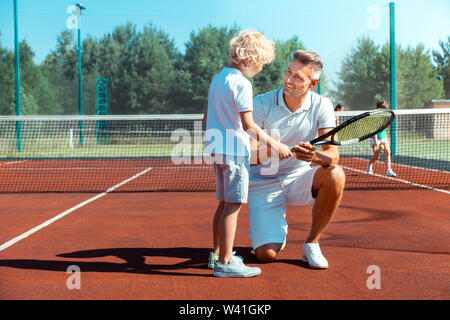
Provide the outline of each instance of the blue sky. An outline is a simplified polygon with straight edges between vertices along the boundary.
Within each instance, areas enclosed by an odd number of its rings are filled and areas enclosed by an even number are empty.
[[[184,45],[188,40],[191,31],[196,31],[209,24],[216,26],[230,26],[235,24],[242,29],[258,29],[272,40],[287,40],[296,34],[307,48],[317,52],[322,56],[325,66],[324,70],[330,80],[335,80],[343,58],[355,44],[357,38],[363,35],[369,36],[378,44],[385,44],[389,39],[389,0],[318,0],[314,1],[292,0],[142,0],[117,1],[97,0],[79,1],[86,6],[82,19],[82,34],[98,37],[110,32],[118,25],[131,21],[139,27],[151,22],[157,27],[162,29],[173,38],[179,50],[184,53]],[[396,41],[403,46],[414,46],[421,42],[428,49],[439,49],[438,41],[446,39],[450,34],[450,0],[396,0]],[[51,50],[55,49],[57,34],[67,28],[66,21],[70,16],[66,12],[67,7],[78,2],[63,0],[18,0],[19,38],[27,40],[35,53],[35,62],[40,63]],[[0,0],[0,17],[1,45],[13,50],[13,0]]]

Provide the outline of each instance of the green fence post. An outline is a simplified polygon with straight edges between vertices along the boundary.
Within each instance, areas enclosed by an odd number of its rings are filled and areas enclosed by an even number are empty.
[[[390,102],[392,110],[396,110],[396,54],[395,31],[395,3],[391,1],[389,5],[390,11]],[[395,155],[397,151],[396,120],[395,122],[395,118],[391,126],[391,154]]]

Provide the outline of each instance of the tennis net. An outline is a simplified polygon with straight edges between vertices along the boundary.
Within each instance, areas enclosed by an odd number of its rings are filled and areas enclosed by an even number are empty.
[[[142,115],[134,116],[0,116],[0,193],[38,192],[103,192],[107,190],[118,192],[178,191],[214,191],[215,180],[212,168],[203,150],[204,127],[201,115]],[[425,109],[421,110],[396,110],[396,120],[388,130],[387,136],[391,144],[392,169],[396,172],[397,177],[387,177],[384,162],[384,151],[380,151],[380,159],[375,163],[372,174],[367,174],[367,164],[373,153],[369,140],[357,144],[340,147],[340,163],[344,168],[347,176],[346,190],[355,190],[431,188],[450,191],[450,109]],[[336,113],[339,124],[361,112],[345,111]]]

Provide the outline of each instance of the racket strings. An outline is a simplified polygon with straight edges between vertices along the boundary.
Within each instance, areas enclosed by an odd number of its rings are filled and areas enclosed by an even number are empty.
[[[391,118],[391,114],[387,113],[385,114],[378,114],[372,115],[359,119],[343,128],[335,134],[334,140],[341,143],[352,140],[356,139],[363,140],[373,135],[388,124]]]

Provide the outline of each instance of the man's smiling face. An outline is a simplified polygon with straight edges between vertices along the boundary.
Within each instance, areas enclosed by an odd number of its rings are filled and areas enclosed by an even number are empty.
[[[307,93],[309,89],[313,88],[317,84],[318,80],[313,80],[311,79],[313,72],[312,65],[306,65],[300,62],[293,60],[286,72],[284,78],[284,90],[283,92],[285,96],[296,97],[300,97]]]

